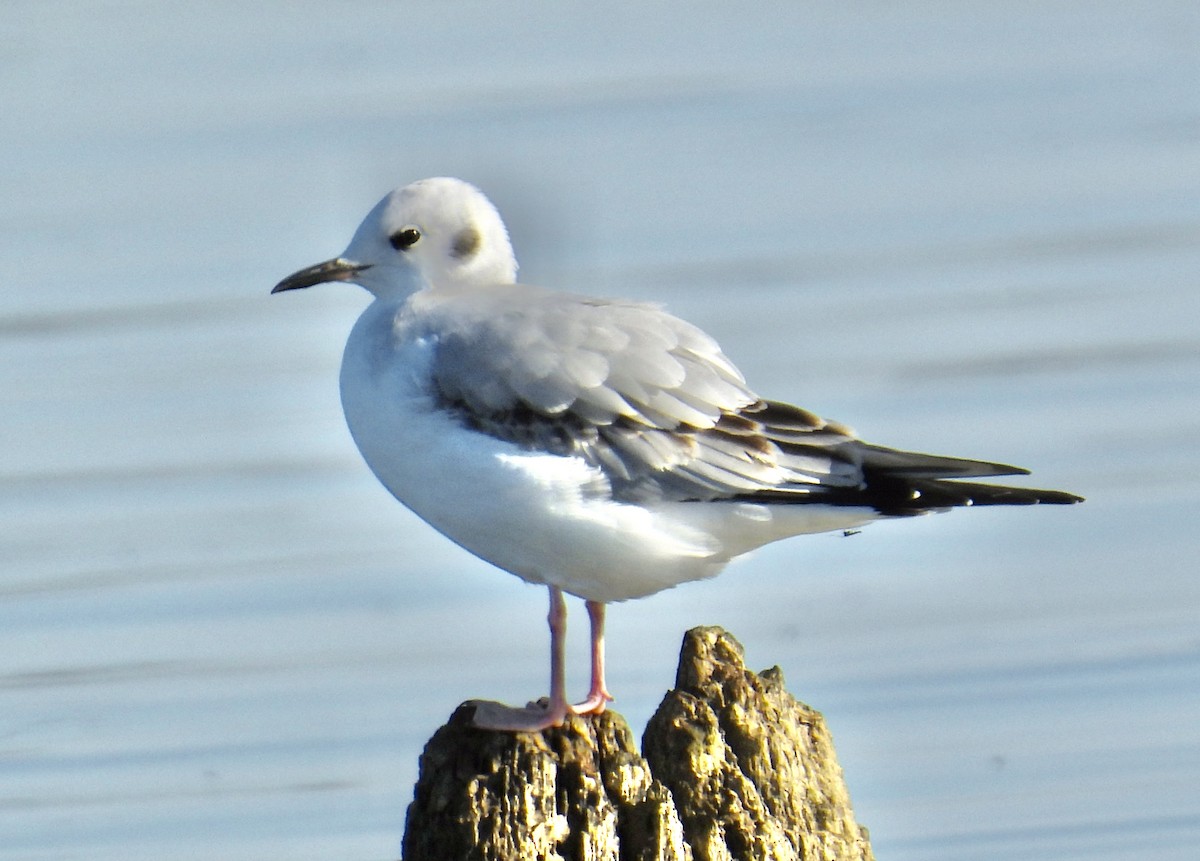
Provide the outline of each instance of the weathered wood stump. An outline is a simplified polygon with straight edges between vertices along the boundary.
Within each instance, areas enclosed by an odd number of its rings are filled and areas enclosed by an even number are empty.
[[[778,667],[756,674],[745,669],[741,645],[720,628],[695,628],[685,635],[676,682],[645,729],[642,756],[624,719],[611,711],[593,718],[571,718],[562,728],[537,734],[485,732],[470,726],[471,705],[461,706],[426,745],[403,843],[405,861],[658,861],[742,859],[829,861],[873,861],[866,830],[855,822],[842,774],[821,715],[788,695]]]

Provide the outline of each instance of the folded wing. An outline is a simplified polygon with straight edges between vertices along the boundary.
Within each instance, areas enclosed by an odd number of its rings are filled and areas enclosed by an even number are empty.
[[[972,504],[1069,503],[1080,499],[1065,493],[957,481],[961,479],[1026,474],[1027,470],[997,463],[900,451],[865,443],[843,426],[791,405],[758,399],[709,335],[654,306],[592,299],[517,285],[500,285],[482,301],[476,292],[466,309],[452,297],[438,297],[427,314],[430,336],[437,340],[433,374],[439,397],[472,427],[530,449],[583,458],[601,471],[614,497],[631,502],[740,500],[776,504],[819,503],[873,508],[883,514],[902,515]]]

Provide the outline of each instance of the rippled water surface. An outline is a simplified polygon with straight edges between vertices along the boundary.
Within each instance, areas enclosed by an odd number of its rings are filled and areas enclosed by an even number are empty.
[[[389,187],[431,174],[461,175],[485,188],[507,216],[527,281],[657,301],[713,332],[759,391],[846,421],[877,442],[1025,464],[1038,484],[1086,494],[1084,507],[959,512],[767,547],[715,579],[611,610],[611,679],[620,709],[639,730],[670,683],[681,633],[694,624],[723,624],[744,642],[752,666],[781,665],[792,690],[828,716],[855,804],[881,859],[1193,859],[1200,833],[1200,580],[1197,576],[1200,435],[1200,12],[1192,3],[911,4],[739,15],[729,4],[656,4],[652,9],[528,4],[281,4],[61,4],[8,4],[0,62],[0,248],[5,259],[0,347],[0,858],[395,859],[422,743],[462,699],[537,697],[545,688],[544,594],[455,549],[391,500],[363,467],[343,426],[335,385],[341,345],[366,296],[347,286],[267,297],[280,276],[339,252],[362,215]],[[573,605],[573,684],[585,684],[581,607]]]

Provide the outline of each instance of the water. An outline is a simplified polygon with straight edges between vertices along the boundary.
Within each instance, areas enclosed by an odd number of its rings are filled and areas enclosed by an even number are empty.
[[[481,185],[507,215],[526,280],[659,301],[713,332],[759,390],[847,421],[878,442],[1029,465],[1038,484],[1088,495],[1080,508],[962,512],[770,546],[718,577],[610,612],[611,679],[621,711],[640,729],[670,682],[681,632],[694,624],[724,624],[745,643],[752,666],[781,665],[793,692],[827,714],[856,807],[881,859],[1191,858],[1200,835],[1200,580],[1195,575],[1200,423],[1200,14],[1188,3],[828,8],[740,16],[725,4],[557,10],[534,4],[352,4],[339,12],[293,4],[80,4],[9,4],[3,19],[0,242],[6,269],[0,324],[0,560],[0,858],[395,858],[421,745],[461,699],[533,697],[545,691],[544,595],[458,552],[391,501],[360,463],[342,423],[335,385],[341,346],[366,294],[339,286],[268,298],[279,277],[339,251],[362,215],[388,187],[430,174],[460,175]],[[582,612],[573,605],[573,685],[585,684]]]

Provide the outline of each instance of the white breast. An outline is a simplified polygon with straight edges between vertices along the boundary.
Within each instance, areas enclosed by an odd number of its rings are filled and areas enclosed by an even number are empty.
[[[601,476],[581,459],[531,452],[466,427],[457,413],[443,408],[429,388],[429,370],[437,338],[398,314],[398,306],[377,301],[365,311],[348,338],[341,375],[342,402],[349,428],[368,465],[395,497],[449,538],[480,557],[531,582],[552,584],[581,597],[605,602],[640,597],[683,582],[716,574],[729,558],[713,535],[664,512],[614,502],[596,491]]]

